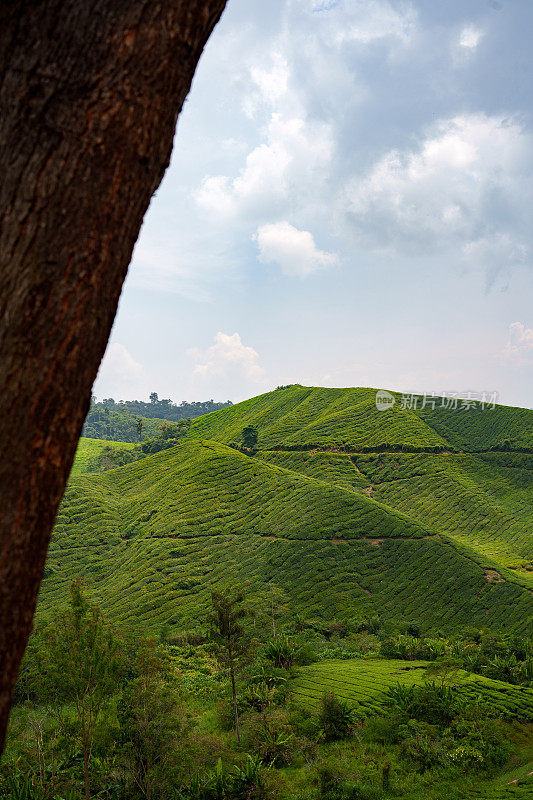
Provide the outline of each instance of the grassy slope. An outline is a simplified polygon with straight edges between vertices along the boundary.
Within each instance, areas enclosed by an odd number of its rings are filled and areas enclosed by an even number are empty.
[[[248,581],[251,594],[261,594],[272,581],[282,589],[293,608],[309,616],[356,618],[378,612],[393,620],[413,619],[444,631],[469,624],[525,631],[533,615],[533,597],[511,581],[490,584],[473,554],[460,552],[446,540],[431,535],[426,523],[413,521],[366,496],[364,490],[369,481],[345,456],[330,453],[304,454],[321,463],[306,476],[294,471],[285,457],[298,457],[302,454],[275,454],[280,466],[246,456],[217,442],[202,442],[190,437],[177,447],[122,468],[95,475],[81,475],[71,480],[58,520],[41,597],[41,609],[65,596],[70,579],[82,573],[98,599],[120,618],[147,623],[155,627],[168,620],[193,623],[208,603],[209,592],[215,585],[229,581]],[[338,478],[336,487],[330,483],[332,475]]]
[[[105,446],[110,446],[128,449],[133,447],[134,443],[119,442],[81,437],[78,446],[73,466],[71,472],[71,477],[83,473],[86,469],[90,461],[98,455]]]
[[[342,661],[327,661],[300,668],[298,676],[292,683],[292,693],[298,704],[313,711],[317,710],[324,692],[333,692],[340,698],[358,705],[369,714],[382,711],[382,698],[387,689],[399,683],[408,686],[421,683],[426,680],[425,669],[427,662],[374,659],[353,659]],[[454,678],[454,682],[466,694],[479,696],[502,714],[516,714],[525,721],[533,721],[533,690],[490,679],[461,670]]]
[[[444,533],[499,561],[504,566],[519,566],[520,560],[533,561],[533,542],[530,532],[533,525],[533,505],[530,500],[533,484],[533,456],[516,456],[519,466],[511,467],[505,464],[506,458],[495,454],[489,463],[473,455],[438,456],[423,454],[394,456],[384,453],[379,456],[368,456],[355,459],[357,466],[373,483],[372,497],[430,526],[432,530]]]
[[[394,453],[347,455],[337,453],[260,451],[258,458],[363,494],[423,524],[433,532],[443,534],[479,553],[481,557],[494,561],[500,569],[515,569],[515,577],[533,588],[533,572],[525,569],[533,560],[533,544],[530,532],[533,524],[533,456],[519,453],[462,454]]]
[[[380,412],[375,407],[375,389],[329,389],[295,386],[269,393],[193,421],[192,433],[228,443],[239,439],[242,428],[246,425],[255,425],[260,432],[261,447],[308,445],[335,446],[374,446],[385,443],[393,444],[407,442],[420,447],[445,445],[446,441],[412,411]]]
[[[415,447],[446,447],[459,450],[483,450],[497,445],[504,439],[510,439],[515,449],[533,447],[533,410],[499,406],[494,408],[449,411],[438,407],[434,408],[401,409],[401,394],[393,393],[397,401],[392,409],[379,412],[375,405],[376,390],[368,388],[330,389],[315,387],[292,386],[256,397],[215,413],[206,415],[193,421],[193,434],[226,442],[237,440],[244,425],[255,425],[259,430],[261,447],[266,450],[276,446],[306,446],[310,445],[364,447],[405,444]]]

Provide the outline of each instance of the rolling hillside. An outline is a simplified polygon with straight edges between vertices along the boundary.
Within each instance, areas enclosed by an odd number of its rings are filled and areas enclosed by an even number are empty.
[[[81,437],[79,441],[73,466],[71,472],[71,477],[86,472],[89,464],[102,450],[106,446],[112,446],[117,448],[130,449],[134,447],[134,443],[118,442],[99,439],[94,439],[86,437]]]
[[[348,487],[428,527],[435,533],[441,533],[491,559],[502,569],[512,569],[519,580],[533,587],[533,536],[533,504],[531,500],[533,485],[533,457],[526,454],[491,453],[481,454],[374,453],[349,455],[340,453],[260,451],[256,457],[301,473],[314,476],[335,485]]]
[[[244,425],[255,425],[260,433],[260,445],[262,449],[299,447],[308,449],[314,446],[345,448],[349,450],[383,447],[403,447],[412,449],[482,451],[502,446],[517,450],[533,451],[533,411],[503,406],[481,408],[480,403],[464,410],[460,402],[456,411],[440,407],[447,400],[436,398],[434,410],[427,405],[423,408],[423,397],[416,398],[417,408],[402,408],[402,394],[391,393],[395,399],[394,407],[380,412],[376,407],[376,388],[330,389],[295,385],[279,389],[193,420],[193,432],[205,438],[213,438],[226,443],[237,440]]]
[[[519,632],[532,631],[533,595],[526,585],[531,579],[531,457],[523,453],[484,453],[474,426],[464,427],[462,443],[472,439],[472,453],[460,453],[413,411],[376,411],[374,390],[334,390],[288,387],[194,420],[190,432],[176,447],[106,473],[73,475],[58,517],[39,605],[43,611],[65,597],[70,580],[81,574],[93,595],[116,617],[156,629],[164,623],[193,625],[207,605],[212,587],[229,582],[247,582],[250,594],[260,598],[275,584],[292,610],[323,619],[366,618],[377,613],[390,621],[418,620],[427,630],[453,630],[467,625]],[[228,446],[248,423],[258,427],[261,449],[253,457]],[[515,441],[529,442],[532,412],[497,407],[492,413],[526,421],[515,432]],[[372,452],[388,444],[393,448],[408,447],[438,452]],[[492,440],[486,431],[484,441],[494,442],[504,428],[499,420]]]

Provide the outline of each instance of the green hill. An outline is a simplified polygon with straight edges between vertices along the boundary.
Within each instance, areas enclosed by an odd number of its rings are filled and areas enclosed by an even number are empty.
[[[74,462],[71,471],[71,477],[86,472],[90,462],[99,455],[104,447],[111,446],[122,449],[130,449],[134,447],[133,443],[109,441],[110,440],[94,439],[86,437],[81,437],[79,441]]]
[[[377,411],[373,389],[332,390],[288,387],[194,420],[189,434],[175,447],[106,473],[73,475],[58,516],[40,599],[41,611],[65,597],[71,579],[81,574],[92,593],[115,617],[158,629],[163,623],[194,624],[207,607],[211,588],[229,582],[245,582],[259,600],[276,584],[290,609],[320,619],[365,619],[375,614],[397,623],[416,619],[426,629],[451,631],[467,625],[530,633],[533,619],[533,595],[524,585],[530,580],[531,536],[531,457],[523,453],[453,453],[448,442],[413,411]],[[250,457],[229,446],[248,423],[257,426],[261,450]],[[533,412],[522,411],[514,441],[528,442]],[[371,452],[385,447],[437,448],[437,452]],[[479,445],[475,426],[465,426],[462,441]],[[497,419],[496,439],[504,428],[499,417],[522,410],[494,408]]]
[[[385,447],[478,451],[499,448],[533,451],[533,411],[503,406],[482,408],[479,402],[468,409],[459,403],[456,411],[443,408],[446,398],[435,398],[435,410],[428,405],[423,409],[424,399],[408,397],[403,409],[402,394],[391,393],[395,400],[393,407],[385,411],[379,411],[376,406],[376,388],[332,389],[296,386],[282,388],[194,420],[192,429],[200,436],[226,442],[237,441],[245,424],[258,427],[261,449],[271,449],[277,446],[310,448],[314,446],[352,449]],[[417,408],[409,407],[416,401]]]
[[[351,454],[316,452],[258,451],[258,458],[340,486],[349,487],[427,527],[434,533],[440,533],[471,548],[492,560],[501,568],[513,569],[517,577],[533,587],[533,538],[531,534],[533,522],[533,457],[526,454],[505,453],[471,454],[385,453]]]

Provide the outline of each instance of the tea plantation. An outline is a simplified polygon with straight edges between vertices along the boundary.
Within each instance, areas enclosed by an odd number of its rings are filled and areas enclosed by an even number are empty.
[[[257,456],[267,461],[363,494],[446,536],[473,549],[482,556],[493,560],[500,568],[513,570],[515,579],[533,587],[533,540],[530,533],[533,522],[533,504],[531,500],[533,485],[533,455],[518,453],[455,454],[401,453],[348,454],[320,452],[300,452],[260,451]]]
[[[310,710],[318,708],[324,693],[331,692],[367,714],[383,711],[383,699],[388,689],[399,683],[408,686],[423,683],[427,679],[425,671],[428,662],[372,659],[353,659],[342,661],[327,661],[300,668],[298,677],[292,682],[292,695],[298,704]],[[457,690],[462,695],[479,698],[499,716],[533,722],[533,690],[490,679],[461,670],[454,678]]]
[[[394,407],[380,412],[376,406],[376,389],[364,388],[334,389],[294,385],[282,388],[193,420],[193,431],[204,437],[229,442],[239,439],[242,428],[247,425],[254,425],[259,430],[261,447],[265,449],[295,447],[329,446],[356,450],[360,448],[397,447],[409,449],[484,451],[490,448],[533,451],[533,411],[505,406],[482,407],[480,402],[462,405],[460,400],[456,411],[445,408],[448,398],[438,398],[424,402],[424,398],[391,393],[395,400]]]
[[[120,468],[81,475],[83,451],[97,446],[82,442],[76,467],[60,509],[40,599],[40,611],[66,597],[71,579],[82,576],[92,597],[119,619],[151,626],[192,624],[208,605],[211,589],[226,583],[245,583],[258,601],[275,584],[290,609],[323,619],[367,618],[375,613],[394,623],[416,620],[425,630],[453,631],[467,625],[524,633],[531,632],[533,616],[531,585],[531,454],[507,451],[459,452],[417,410],[400,409],[381,412],[376,409],[374,389],[322,389],[294,385],[193,420],[188,434],[174,447]],[[475,446],[497,440],[501,426],[498,421],[493,439],[489,437],[490,419],[514,419],[515,441],[529,442],[533,411],[499,408],[471,413],[486,414],[488,428]],[[259,432],[259,450],[249,454],[236,449],[243,427],[253,423]],[[475,439],[477,429],[467,411],[462,414],[464,442]]]
[[[126,449],[130,449],[134,447],[134,443],[118,442],[110,441],[99,439],[94,439],[85,437],[81,437],[79,441],[74,463],[71,472],[71,476],[77,475],[87,471],[88,464],[107,446],[111,446],[115,448]]]

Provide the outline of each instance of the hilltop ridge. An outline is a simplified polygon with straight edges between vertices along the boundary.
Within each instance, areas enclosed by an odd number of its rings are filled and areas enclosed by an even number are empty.
[[[451,398],[427,398],[425,407],[423,396],[389,392],[395,401],[391,409],[379,410],[376,405],[377,389],[369,388],[332,389],[294,385],[278,389],[193,420],[191,434],[229,443],[238,439],[243,425],[254,425],[260,432],[260,444],[263,449],[272,449],[279,446],[292,447],[334,446],[346,449],[400,447],[416,449],[481,451],[493,449],[533,451],[533,410],[496,405],[482,407],[481,402],[457,403],[457,409],[443,407]]]

